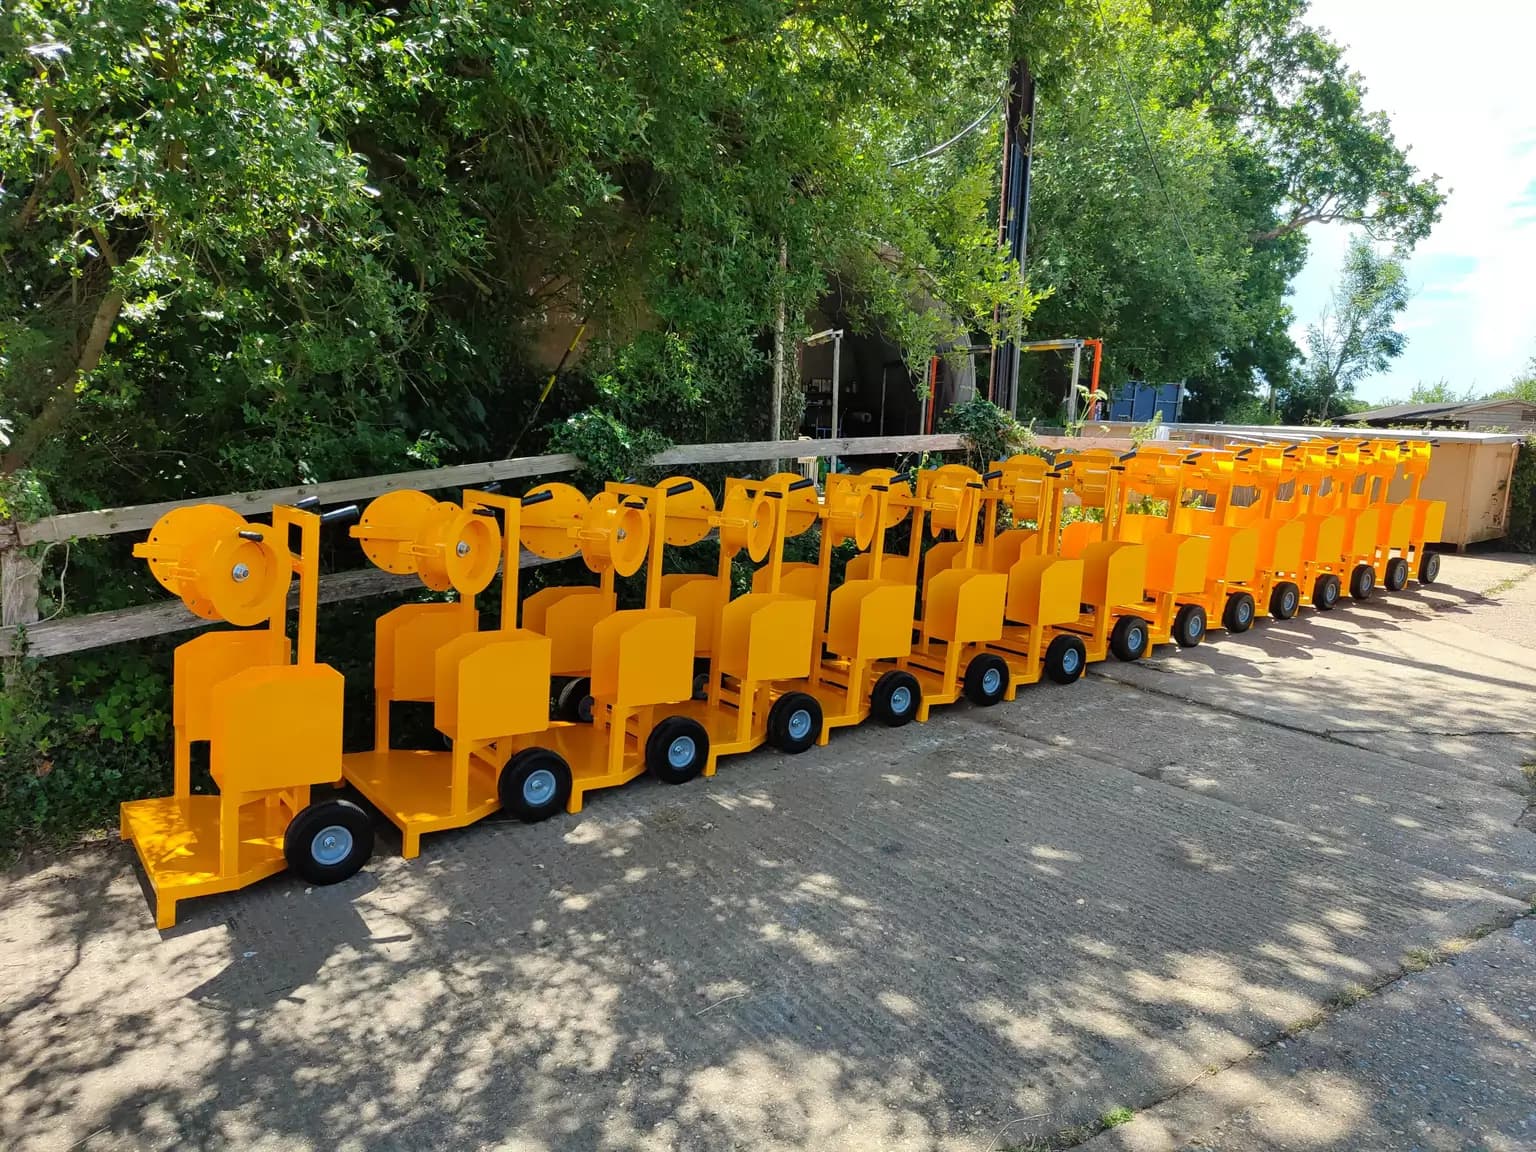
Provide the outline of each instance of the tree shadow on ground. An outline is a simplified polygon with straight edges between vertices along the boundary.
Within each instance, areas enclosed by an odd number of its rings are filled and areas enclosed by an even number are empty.
[[[1441,786],[1395,791],[1406,768],[1357,749],[1335,766],[1314,755],[1312,789],[1351,787],[1370,803],[1293,803],[1254,784],[1286,771],[1285,746],[1259,743],[1231,712],[1257,713],[1274,692],[1329,710],[1331,683],[1310,670],[1347,648],[1358,668],[1375,668],[1384,635],[1349,644],[1317,624],[1307,675],[1285,679],[1264,666],[1297,641],[1258,633],[1256,651],[1228,654],[1226,642],[1178,657],[1178,690],[1221,682],[1228,713],[1096,678],[1070,689],[1037,688],[992,711],[959,708],[899,733],[861,728],[802,758],[762,754],[723,763],[719,777],[674,789],[646,782],[595,798],[585,813],[529,827],[501,821],[429,838],[416,862],[385,854],[346,884],[310,889],[290,875],[183,907],[183,927],[162,937],[150,929],[128,848],[85,853],[10,875],[0,889],[1,1010],[8,1057],[0,1067],[0,1124],[14,1148],[510,1148],[519,1150],[820,1149],[996,1150],[1163,1098],[1394,971],[1406,953],[1512,914],[1532,858],[1495,833],[1495,800],[1424,821]],[[1381,672],[1365,674],[1353,710],[1419,707]],[[1199,661],[1236,661],[1220,676]]]

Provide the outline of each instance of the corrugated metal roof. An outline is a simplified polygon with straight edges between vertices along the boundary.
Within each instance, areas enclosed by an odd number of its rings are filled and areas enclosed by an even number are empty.
[[[1405,420],[1456,420],[1464,413],[1515,406],[1536,415],[1536,403],[1505,397],[1470,402],[1390,405],[1337,417],[1337,422],[1350,424],[1387,422]]]
[[[1410,404],[1390,405],[1340,416],[1336,420],[1341,423],[1369,423],[1378,421],[1410,418],[1425,419],[1453,412],[1468,406],[1464,403]]]

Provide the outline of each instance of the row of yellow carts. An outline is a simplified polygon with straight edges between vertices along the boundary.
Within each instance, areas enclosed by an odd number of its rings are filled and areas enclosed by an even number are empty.
[[[353,875],[373,853],[373,819],[361,803],[311,796],[312,787],[344,781],[400,831],[404,856],[417,856],[422,834],[463,827],[502,809],[527,822],[581,809],[587,794],[649,773],[670,784],[715,773],[719,760],[764,746],[797,754],[868,718],[896,728],[960,698],[988,707],[1041,679],[1069,685],[1095,660],[1140,660],[1155,644],[1198,645],[1212,626],[1240,634],[1264,616],[1288,620],[1308,604],[1319,610],[1436,577],[1444,504],[1419,498],[1429,444],[1321,440],[1291,445],[1195,449],[1160,445],[1010,458],[982,473],[963,465],[828,475],[824,489],[795,473],[726,481],[719,498],[695,478],[609,486],[590,498],[568,484],[542,484],[521,497],[480,489],[446,502],[416,491],[389,492],[362,510],[277,506],[268,526],[214,504],[172,510],[134,551],[200,617],[238,626],[203,634],[175,650],[173,795],[123,804],[120,831],[134,843],[156,897],[158,926],[172,926],[180,899],[235,889],[290,867],[315,884]],[[395,608],[376,622],[374,749],[343,754],[343,677],[315,655],[321,526],[345,520],[372,563],[453,598]],[[592,578],[519,596],[520,550],[551,561],[580,557]],[[442,749],[392,747],[391,704],[430,702]],[[715,572],[668,572],[667,551],[717,541]],[[204,741],[216,795],[193,792],[192,755]],[[786,561],[786,542],[815,530],[816,563]],[[640,607],[621,607],[619,577],[644,588]],[[297,582],[296,632],[288,633],[290,587]],[[498,604],[477,604],[501,572]]]

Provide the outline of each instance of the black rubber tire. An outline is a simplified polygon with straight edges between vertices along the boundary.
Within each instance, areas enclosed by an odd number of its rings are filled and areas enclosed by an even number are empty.
[[[1239,634],[1246,632],[1253,626],[1256,616],[1256,606],[1253,596],[1246,592],[1237,592],[1228,595],[1223,614],[1223,626],[1228,633]]]
[[[913,674],[897,669],[885,672],[877,681],[871,693],[870,702],[870,714],[881,723],[889,727],[900,727],[909,723],[917,714],[921,701],[921,687]],[[901,706],[904,699],[905,707]]]
[[[972,658],[965,670],[963,684],[964,694],[971,703],[983,707],[989,707],[1002,701],[1010,684],[1010,670],[1005,659],[991,653],[982,653]]]
[[[283,849],[289,868],[311,884],[328,885],[344,881],[359,871],[372,855],[374,846],[374,830],[368,814],[358,804],[342,799],[332,799],[311,803],[298,813],[285,829]],[[327,856],[327,849],[341,849],[340,854],[332,859]]]
[[[503,768],[498,779],[498,793],[502,809],[525,823],[535,823],[556,815],[566,807],[572,791],[572,776],[568,763],[558,753],[544,748],[534,747],[517,752]],[[529,788],[529,781],[540,773],[534,788]]]
[[[1110,637],[1110,650],[1117,659],[1127,662],[1133,662],[1144,657],[1150,647],[1150,629],[1146,621],[1139,616],[1130,615],[1119,617],[1112,630]]]
[[[1175,643],[1182,648],[1191,648],[1199,645],[1206,635],[1207,627],[1206,613],[1202,605],[1186,604],[1179,609],[1175,617],[1172,630]]]
[[[1418,582],[1429,586],[1437,581],[1440,569],[1440,554],[1435,552],[1426,552],[1419,563]]]
[[[1275,585],[1270,598],[1270,615],[1277,620],[1289,620],[1295,617],[1300,609],[1300,590],[1294,582],[1283,581]]]
[[[1045,676],[1057,684],[1068,685],[1080,680],[1086,669],[1086,648],[1081,638],[1071,635],[1058,635],[1048,645],[1043,660],[1043,669]]]
[[[1369,599],[1376,586],[1376,577],[1373,565],[1362,563],[1356,565],[1350,574],[1349,591],[1351,598],[1357,601],[1365,601]]]
[[[1341,592],[1341,583],[1337,575],[1325,574],[1318,577],[1313,589],[1313,606],[1322,611],[1332,611],[1337,607]]]
[[[1401,591],[1406,587],[1410,577],[1409,565],[1405,558],[1398,556],[1388,560],[1386,567],[1383,584],[1386,591],[1391,592]]]
[[[567,722],[591,723],[593,703],[591,695],[591,682],[589,677],[576,677],[567,681],[561,688],[556,701],[556,718]]]
[[[645,764],[652,774],[665,783],[672,784],[686,783],[699,775],[708,762],[710,742],[707,730],[697,721],[689,717],[669,716],[659,722],[647,738],[645,749]],[[687,758],[685,762],[681,758],[686,751]]]
[[[769,745],[787,754],[799,754],[811,748],[819,739],[823,725],[823,710],[818,700],[810,694],[801,692],[789,692],[777,699],[771,707],[767,722],[766,738]]]

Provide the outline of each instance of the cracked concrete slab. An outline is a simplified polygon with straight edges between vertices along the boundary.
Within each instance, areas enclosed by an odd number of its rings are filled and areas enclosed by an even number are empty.
[[[1427,591],[1410,604],[1341,612],[1310,640],[1309,659],[1279,660],[1265,646],[1303,646],[1307,633],[1233,638],[1142,667],[1111,667],[1072,688],[1038,687],[993,710],[951,709],[924,726],[839,733],[829,747],[795,759],[766,754],[725,762],[718,778],[672,789],[646,781],[595,797],[583,815],[530,827],[499,821],[427,840],[420,860],[402,862],[389,835],[366,872],[337,887],[310,890],[290,876],[185,907],[176,931],[153,931],[129,850],[97,847],[10,872],[0,882],[0,1134],[12,1149],[258,1148],[600,1150],[846,1149],[996,1152],[1089,1123],[1116,1106],[1142,1110],[1271,1045],[1355,988],[1391,978],[1406,957],[1513,918],[1535,888],[1531,833],[1514,828],[1524,785],[1515,759],[1447,767],[1310,733],[1312,715],[1340,713],[1342,730],[1387,735],[1405,664],[1381,657],[1404,647],[1421,666],[1446,636],[1437,722],[1409,725],[1414,732],[1521,731],[1511,693],[1493,692],[1494,718],[1469,723],[1493,683],[1521,677],[1532,653],[1507,643],[1469,648],[1454,596],[1440,609]],[[1234,672],[1224,694],[1210,668],[1223,661],[1262,662],[1262,677]],[[1370,615],[1407,612],[1392,632]],[[1447,557],[1443,575],[1454,584],[1462,557]],[[1358,699],[1333,698],[1352,679]]]

